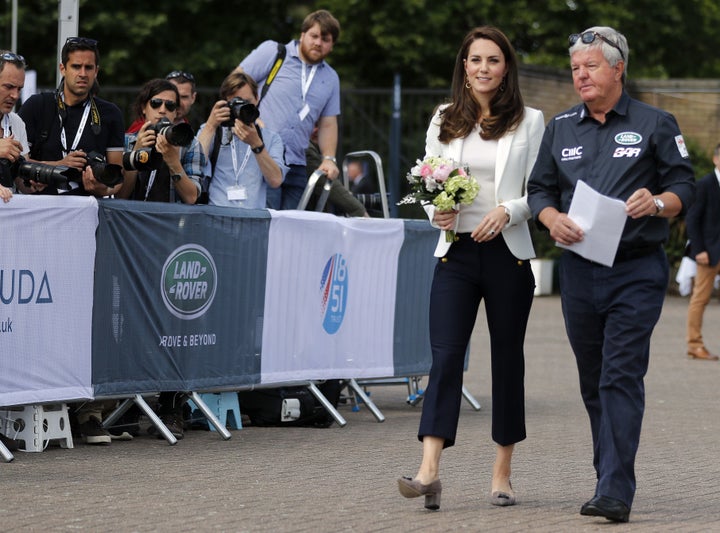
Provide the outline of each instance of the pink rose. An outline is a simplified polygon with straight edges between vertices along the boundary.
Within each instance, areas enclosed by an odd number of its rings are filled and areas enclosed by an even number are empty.
[[[446,180],[453,169],[449,166],[443,164],[438,167],[433,174],[433,178],[438,182],[442,183]]]
[[[433,172],[433,171],[431,166],[427,164],[423,164],[420,170],[420,175],[424,178],[426,178],[432,176]]]

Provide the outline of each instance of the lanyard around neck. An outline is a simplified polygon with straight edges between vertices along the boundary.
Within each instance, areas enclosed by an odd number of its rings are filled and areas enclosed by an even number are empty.
[[[67,156],[70,151],[76,150],[88,119],[90,111],[89,101],[85,104],[82,118],[77,130],[72,144],[69,151],[67,146],[67,141],[65,127],[63,123],[61,130],[61,142],[64,156]]]
[[[318,65],[316,64],[312,65],[309,76],[307,75],[306,70],[307,65],[303,62],[301,65],[301,86],[302,96],[303,102],[305,102],[307,93],[315,75],[317,70]]]
[[[234,174],[235,176],[236,184],[239,184],[240,176],[247,164],[250,157],[251,152],[251,148],[248,144],[244,157],[239,169],[237,165],[238,163],[236,149],[237,145],[236,140],[234,134],[231,140],[231,155]]]
[[[68,151],[64,120],[67,116],[67,107],[64,100],[64,92],[61,86],[56,93],[56,98],[61,128],[61,142],[64,156],[68,155],[69,152],[77,149],[89,116],[92,112],[91,121],[91,126],[93,131],[97,136],[100,132],[100,115],[94,98],[91,94],[84,105],[83,115],[71,147]]]

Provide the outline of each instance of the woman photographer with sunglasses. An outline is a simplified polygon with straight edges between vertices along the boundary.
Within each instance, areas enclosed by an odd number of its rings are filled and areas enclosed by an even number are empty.
[[[124,183],[117,197],[148,201],[196,203],[201,189],[201,180],[205,163],[202,151],[187,124],[173,126],[179,106],[179,94],[176,85],[166,79],[152,79],[143,86],[134,103],[134,111],[137,118],[126,135],[126,152],[122,160],[126,170]],[[188,128],[189,132],[181,132],[188,138],[179,141],[174,139],[173,130],[180,127]]]

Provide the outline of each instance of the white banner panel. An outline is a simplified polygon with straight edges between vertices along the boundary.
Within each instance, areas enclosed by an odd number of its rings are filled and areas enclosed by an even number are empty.
[[[95,233],[98,222],[97,201],[91,197],[59,196],[28,196],[16,195],[7,203],[0,203],[0,405],[5,406],[92,398],[91,369],[91,337],[95,246]]]
[[[304,379],[318,379],[393,376],[393,336],[398,257],[404,236],[403,220],[343,218],[321,213],[298,211],[273,211],[270,227],[262,347],[262,383],[274,383]]]

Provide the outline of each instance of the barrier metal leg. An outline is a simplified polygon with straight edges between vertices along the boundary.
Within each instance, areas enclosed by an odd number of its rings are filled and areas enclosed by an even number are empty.
[[[481,410],[481,405],[472,395],[464,385],[463,384],[462,391],[463,397],[468,401],[474,410],[478,411]]]
[[[354,392],[366,405],[378,422],[382,422],[385,421],[385,417],[382,413],[372,401],[355,379],[353,378],[348,381],[348,385]]]
[[[125,398],[122,402],[112,413],[103,420],[102,425],[103,428],[107,429],[113,426],[126,411],[132,406],[134,402],[134,398]]]
[[[0,454],[5,462],[9,462],[13,461],[14,457],[13,455],[7,447],[1,442],[0,443]]]
[[[337,410],[327,399],[320,390],[315,384],[311,382],[306,385],[306,386],[321,404],[331,415],[341,428],[347,425],[347,422]]]
[[[175,445],[178,441],[139,393],[133,397],[133,400],[143,412],[150,420],[151,422],[168,442],[171,445]]]
[[[212,424],[223,439],[224,440],[228,440],[231,438],[231,434],[228,429],[224,426],[210,409],[198,393],[193,391],[189,395],[192,400],[198,408],[208,420]]]

